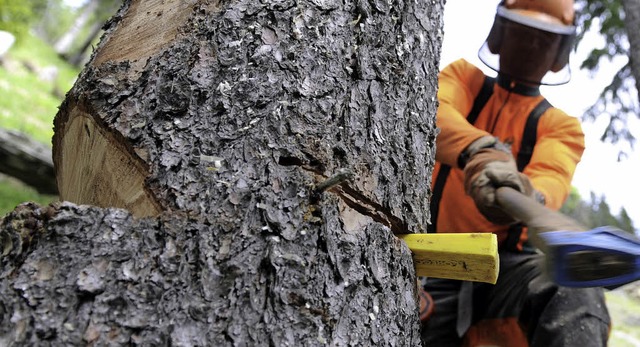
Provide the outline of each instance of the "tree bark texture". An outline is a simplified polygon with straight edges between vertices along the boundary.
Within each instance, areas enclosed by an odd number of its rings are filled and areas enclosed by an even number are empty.
[[[65,204],[43,208],[33,205],[22,205],[5,217],[0,230],[0,244],[3,250],[0,290],[0,346],[68,345],[219,346],[419,345],[412,286],[416,283],[407,280],[413,273],[408,250],[385,229],[372,227],[368,238],[347,243],[338,229],[326,230],[327,234],[307,234],[304,253],[297,245],[269,234],[259,243],[253,242],[213,220],[191,218],[173,213],[154,218],[137,219],[124,210]],[[358,260],[344,259],[337,247],[339,242],[358,252]],[[359,274],[340,278],[339,270],[350,266]],[[365,275],[358,267],[371,267]]]
[[[624,23],[625,28],[630,45],[629,50],[629,60],[633,77],[634,76],[637,95],[636,96],[638,101],[640,102],[640,33],[638,29],[640,26],[640,0],[622,0],[623,9],[625,14]]]
[[[61,198],[75,202],[43,208],[23,204],[3,220],[2,295],[0,301],[0,341],[35,343],[250,346],[412,346],[420,344],[414,273],[410,251],[392,233],[424,232],[428,217],[428,196],[434,156],[437,75],[442,29],[443,2],[310,0],[306,1],[190,1],[128,0],[107,26],[104,37],[56,116],[53,154]]]

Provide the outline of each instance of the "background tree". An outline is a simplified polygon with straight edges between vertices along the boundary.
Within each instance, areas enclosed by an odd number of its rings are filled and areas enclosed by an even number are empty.
[[[634,77],[636,90],[636,97],[640,97],[640,31],[638,30],[640,27],[640,0],[621,0],[622,2],[625,16],[624,19],[624,26],[628,36],[629,46],[629,60],[630,68]],[[640,118],[640,113],[636,113]]]
[[[571,192],[567,200],[561,209],[561,212],[573,218],[589,229],[605,226],[613,226],[633,234],[636,231],[632,221],[623,207],[618,215],[613,215],[604,195],[599,197],[591,192],[589,200],[585,200],[574,187]]]
[[[578,38],[580,42],[588,30],[598,25],[600,34],[605,40],[604,47],[594,48],[582,64],[580,68],[596,71],[603,58],[610,59],[620,55],[628,57],[628,63],[621,68],[614,76],[611,82],[602,92],[598,101],[585,112],[585,119],[593,119],[604,116],[609,118],[609,122],[602,136],[602,140],[617,143],[621,141],[629,143],[633,149],[635,139],[627,126],[628,118],[633,117],[640,117],[639,97],[640,83],[640,29],[640,0],[616,0],[608,1],[586,0],[577,0],[579,9],[577,20],[579,26],[582,30]]]
[[[121,0],[91,0],[84,2],[79,8],[70,8],[60,0],[49,0],[36,29],[39,36],[52,44],[60,56],[74,66],[79,66],[87,60],[90,53],[91,44],[95,45],[102,32],[102,28],[105,23],[115,12],[121,4]]]
[[[54,44],[54,48],[57,53],[62,56],[67,56],[74,42],[77,41],[80,35],[92,16],[94,16],[98,9],[100,4],[100,0],[89,0],[80,8],[79,13],[74,20],[73,23],[70,27]],[[92,25],[99,25],[101,24],[94,18],[95,24]]]

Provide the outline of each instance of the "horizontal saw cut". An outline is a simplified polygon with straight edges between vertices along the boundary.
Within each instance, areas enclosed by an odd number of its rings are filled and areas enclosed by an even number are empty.
[[[432,234],[414,234],[396,235],[407,244],[412,252],[417,276],[483,282],[495,284],[497,280],[499,269],[499,260],[496,234],[489,233],[434,233]]]

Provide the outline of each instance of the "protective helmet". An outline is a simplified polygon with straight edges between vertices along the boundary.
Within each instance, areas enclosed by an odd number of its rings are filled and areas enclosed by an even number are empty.
[[[478,53],[480,60],[493,70],[520,81],[537,84],[559,85],[568,82],[570,78],[569,58],[576,35],[574,4],[574,0],[504,0],[498,6],[493,26],[486,41]]]

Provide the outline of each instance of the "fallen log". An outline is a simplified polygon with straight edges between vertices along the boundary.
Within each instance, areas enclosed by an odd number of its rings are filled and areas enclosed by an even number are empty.
[[[41,194],[54,195],[58,194],[50,146],[41,143],[18,131],[5,129],[0,128],[0,172],[13,177],[32,187]]]

